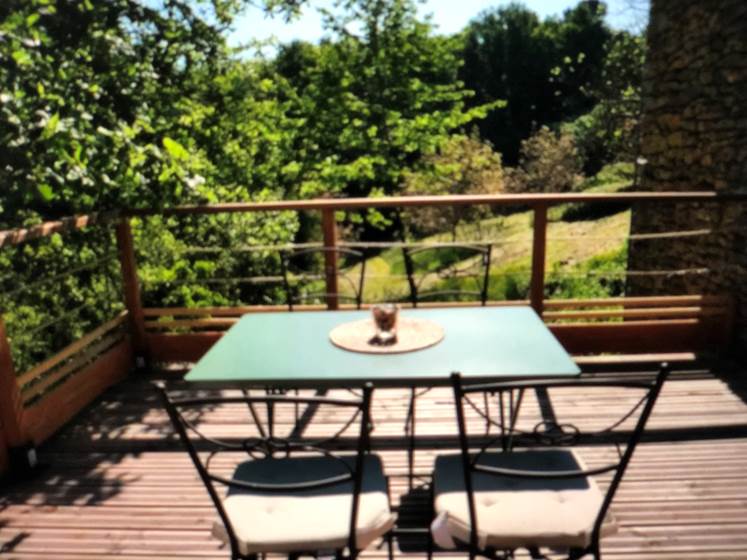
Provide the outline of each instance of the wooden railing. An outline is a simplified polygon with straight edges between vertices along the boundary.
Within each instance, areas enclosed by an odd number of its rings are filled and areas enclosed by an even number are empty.
[[[634,192],[609,194],[603,193],[484,195],[421,196],[378,198],[317,199],[298,201],[283,201],[182,206],[156,210],[152,209],[129,210],[128,216],[151,216],[156,215],[171,216],[228,213],[298,211],[317,211],[321,213],[324,247],[336,248],[337,239],[334,215],[335,211],[348,211],[374,208],[379,209],[393,208],[470,206],[481,205],[497,207],[508,206],[530,207],[534,214],[530,298],[530,303],[540,314],[543,310],[548,215],[548,208],[553,205],[576,203],[622,203],[633,204],[671,202],[704,202],[721,203],[747,200],[747,196],[738,194],[722,195],[708,191],[696,192],[671,192],[649,193]],[[326,251],[327,294],[337,293],[336,256],[335,251]],[[335,310],[337,304],[336,298],[330,297],[328,307]],[[140,312],[135,309],[130,309],[132,316]]]
[[[162,209],[132,210],[109,214],[75,217],[21,230],[0,232],[0,248],[20,244],[30,240],[104,224],[115,230],[121,270],[125,312],[26,372],[16,375],[3,323],[0,319],[0,472],[7,462],[7,449],[42,442],[114,381],[120,379],[131,367],[153,361],[189,361],[198,359],[243,313],[284,310],[286,306],[254,306],[219,308],[143,308],[131,225],[131,217],[168,216],[245,212],[320,211],[324,248],[333,249],[339,245],[334,212],[368,209],[465,205],[520,206],[533,211],[531,276],[527,302],[491,302],[487,305],[531,304],[572,354],[650,352],[693,352],[724,345],[730,338],[730,321],[734,305],[727,294],[581,300],[545,300],[545,281],[548,211],[553,205],[576,203],[624,203],[629,205],[690,202],[721,204],[747,200],[747,195],[718,195],[712,192],[674,193],[562,194],[408,197],[372,199],[328,199],[187,206]],[[333,294],[338,293],[338,265],[335,251],[325,251],[326,309],[344,308]],[[43,390],[61,380],[67,380],[48,394]],[[317,306],[297,306],[299,310],[321,308]],[[30,391],[25,385],[33,380]],[[595,360],[594,356],[578,360]]]

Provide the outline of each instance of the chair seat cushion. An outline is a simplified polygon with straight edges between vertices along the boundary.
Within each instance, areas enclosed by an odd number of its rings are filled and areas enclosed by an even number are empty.
[[[530,546],[585,547],[590,543],[593,527],[603,502],[603,496],[594,481],[587,477],[567,479],[529,478],[498,476],[478,472],[472,474],[478,532],[478,546],[511,549]],[[464,543],[470,543],[470,514],[464,480],[461,455],[446,455],[437,457],[434,474],[434,505],[436,514],[446,519],[446,528],[450,536]],[[504,453],[484,453],[477,464],[510,469],[545,471],[574,471],[587,469],[572,450],[547,449]]]
[[[309,552],[344,548],[348,543],[353,492],[352,480],[321,488],[275,492],[247,490],[231,487],[222,504],[236,535],[241,553],[245,555],[262,552]],[[238,466],[233,476],[236,480],[266,484],[286,484],[317,481],[349,472],[338,458],[322,456],[245,461]],[[390,513],[387,485],[380,459],[373,454],[365,457],[357,523],[357,546],[360,550],[389,531],[394,523],[394,516]],[[215,521],[212,534],[228,543],[228,535],[221,521]],[[355,456],[345,456],[341,459],[349,465],[354,466]]]

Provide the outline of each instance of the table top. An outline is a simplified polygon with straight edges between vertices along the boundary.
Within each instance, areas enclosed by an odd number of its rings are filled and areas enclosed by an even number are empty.
[[[399,311],[403,316],[427,318],[443,326],[446,336],[439,344],[419,351],[400,354],[362,354],[338,348],[329,341],[329,331],[339,324],[369,317],[370,311],[337,311],[258,313],[245,315],[204,355],[185,378],[189,382],[227,387],[267,386],[304,388],[355,387],[370,382],[377,387],[418,387],[448,385],[450,373],[457,371],[468,381],[514,380],[577,375],[580,370],[534,311],[528,307],[409,309]]]

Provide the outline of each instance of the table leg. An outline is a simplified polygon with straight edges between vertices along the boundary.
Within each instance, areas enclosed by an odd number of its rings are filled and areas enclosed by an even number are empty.
[[[509,396],[509,414],[510,420],[509,429],[509,433],[504,450],[507,451],[511,451],[513,446],[514,433],[515,426],[519,416],[520,409],[523,399],[525,390],[523,388],[516,391],[516,398],[514,401],[514,391],[510,391]]]
[[[405,422],[405,434],[407,441],[408,467],[408,489],[412,491],[414,484],[414,480],[416,476],[414,470],[414,466],[416,439],[416,402],[418,397],[422,396],[431,391],[431,387],[422,389],[418,393],[417,388],[412,387],[410,391],[410,400],[407,415]]]
[[[415,447],[415,432],[416,410],[416,391],[415,386],[411,388],[410,400],[407,418],[405,424],[405,429],[408,442],[407,455],[408,453],[408,490],[412,491],[414,482],[414,469]]]
[[[511,390],[506,392],[507,402],[504,402],[504,391],[499,392],[499,408],[501,437],[501,447],[503,452],[510,452],[513,446],[514,433],[524,395],[524,388],[517,391]]]

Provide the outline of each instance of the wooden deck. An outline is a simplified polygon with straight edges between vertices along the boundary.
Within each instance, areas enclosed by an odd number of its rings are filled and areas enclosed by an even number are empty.
[[[151,376],[131,377],[113,388],[40,451],[41,461],[47,466],[31,481],[7,484],[0,495],[0,558],[17,559],[116,558],[121,559],[168,558],[227,558],[227,554],[209,534],[215,512],[187,456],[176,443],[165,438],[172,430],[147,381]],[[649,439],[640,446],[612,507],[621,531],[603,540],[604,558],[647,560],[730,559],[747,558],[747,398],[742,369],[725,376],[699,372],[676,374],[665,388],[650,423]],[[399,448],[408,395],[407,391],[379,390],[374,401],[375,435],[392,481],[393,503],[402,503],[402,524],[421,522],[426,508],[425,492],[407,490],[405,451]],[[420,398],[418,409],[418,432],[425,442],[416,459],[418,470],[429,470],[437,446],[448,445],[448,439],[437,435],[455,433],[453,411],[449,389],[437,389]],[[552,402],[555,411],[571,410],[579,416],[589,415],[592,409],[575,395],[563,395]],[[231,431],[235,422],[229,411],[213,410],[207,420]],[[399,557],[426,558],[416,543],[403,542]],[[590,465],[603,460],[606,450],[585,447],[580,451]],[[532,396],[525,405],[528,415],[539,415],[539,405]],[[623,406],[614,394],[592,406]],[[385,549],[366,551],[366,558],[385,557]]]

